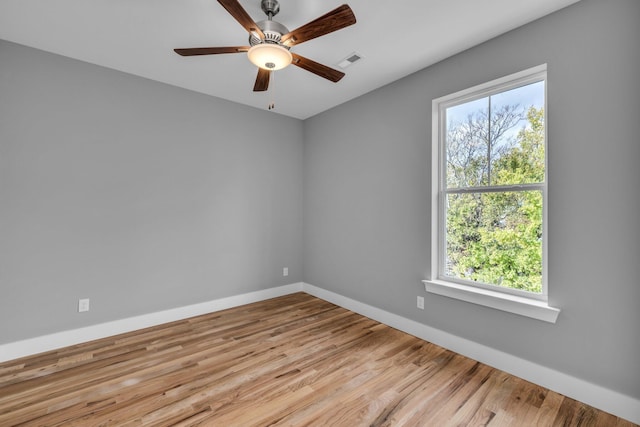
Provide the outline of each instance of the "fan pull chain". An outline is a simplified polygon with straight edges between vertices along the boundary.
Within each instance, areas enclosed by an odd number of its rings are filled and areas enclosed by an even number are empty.
[[[269,91],[271,94],[271,100],[268,105],[268,110],[272,110],[275,109],[275,100],[274,102],[275,94],[275,72],[271,72],[270,74],[270,78],[271,80],[269,86]]]

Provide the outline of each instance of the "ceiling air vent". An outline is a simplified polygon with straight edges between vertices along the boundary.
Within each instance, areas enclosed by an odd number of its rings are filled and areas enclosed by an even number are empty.
[[[356,52],[354,52],[348,55],[348,56],[338,63],[338,66],[343,69],[344,69],[350,66],[356,62],[362,59],[363,57],[362,55]]]

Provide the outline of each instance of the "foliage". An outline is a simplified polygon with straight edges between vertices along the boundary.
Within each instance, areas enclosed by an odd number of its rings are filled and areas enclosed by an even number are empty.
[[[463,279],[539,293],[542,287],[542,193],[536,189],[516,191],[474,192],[474,187],[537,183],[543,182],[545,174],[544,110],[531,107],[525,111],[517,106],[504,106],[489,116],[481,111],[471,115],[464,122],[448,124],[447,133],[447,188],[468,188],[469,192],[448,194],[446,226],[447,263],[446,275]],[[526,124],[514,137],[512,129],[523,120]]]

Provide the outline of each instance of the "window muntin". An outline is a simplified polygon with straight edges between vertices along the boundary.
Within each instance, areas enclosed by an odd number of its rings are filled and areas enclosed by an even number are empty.
[[[540,68],[438,100],[438,124],[438,214],[437,279],[494,290],[546,301],[546,156],[545,102],[546,69]]]

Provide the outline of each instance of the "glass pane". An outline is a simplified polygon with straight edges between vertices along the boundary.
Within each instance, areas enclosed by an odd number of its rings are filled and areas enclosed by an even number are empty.
[[[448,194],[446,201],[446,255],[445,276],[538,293],[542,293],[542,195],[539,190],[486,193]]]
[[[545,147],[544,114],[544,82],[541,81],[497,94],[491,96],[490,121],[490,129],[491,137],[488,142],[491,146],[490,181],[491,185],[502,185],[544,182]]]
[[[445,132],[446,154],[446,183],[448,188],[480,186],[488,184],[488,174],[489,168],[488,155],[488,128],[489,98],[483,98],[477,100],[452,107],[446,109],[446,128]]]
[[[544,80],[473,101],[447,108],[445,136],[446,152],[446,180],[447,188],[506,185],[543,182],[545,173],[544,88]]]

